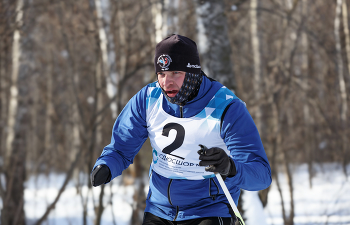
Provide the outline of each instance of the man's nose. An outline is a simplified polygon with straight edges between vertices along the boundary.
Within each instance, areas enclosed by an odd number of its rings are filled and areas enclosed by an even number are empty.
[[[174,83],[173,78],[170,76],[166,75],[164,78],[164,82],[165,86],[169,85]]]

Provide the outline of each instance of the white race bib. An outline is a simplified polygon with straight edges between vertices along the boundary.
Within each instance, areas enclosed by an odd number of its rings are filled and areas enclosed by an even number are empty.
[[[154,87],[149,87],[147,101],[147,121],[149,137],[153,148],[153,161],[151,165],[152,169],[159,174],[165,177],[173,179],[185,179],[196,180],[209,178],[216,176],[211,172],[205,172],[205,167],[199,166],[199,156],[197,152],[200,149],[199,144],[205,145],[207,147],[218,147],[224,149],[229,156],[230,154],[220,135],[220,129],[221,117],[223,112],[232,99],[237,98],[234,94],[225,87],[222,87],[213,97],[206,107],[198,114],[189,118],[178,118],[170,115],[165,112],[162,107],[163,95],[158,85]]]

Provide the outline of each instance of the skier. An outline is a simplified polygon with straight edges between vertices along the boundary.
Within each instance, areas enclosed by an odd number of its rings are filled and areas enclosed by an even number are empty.
[[[92,186],[98,186],[109,182],[129,166],[147,138],[151,141],[153,157],[149,173],[149,189],[143,221],[143,225],[154,224],[196,224],[205,225],[234,224],[235,216],[214,173],[220,173],[235,203],[237,204],[241,189],[255,191],[267,188],[271,182],[271,169],[257,129],[244,103],[232,92],[218,82],[208,77],[201,69],[197,46],[194,41],[184,36],[174,34],[166,38],[156,45],[154,63],[158,80],[147,85],[131,98],[116,120],[113,129],[111,143],[104,148],[102,153],[95,163],[91,175]]]

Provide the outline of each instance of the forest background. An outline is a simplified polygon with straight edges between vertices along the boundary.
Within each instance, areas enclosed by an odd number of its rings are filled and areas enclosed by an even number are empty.
[[[202,67],[208,76],[218,80],[231,89],[245,102],[258,128],[272,168],[274,182],[282,193],[277,173],[282,171],[287,178],[291,202],[288,207],[281,206],[284,224],[294,224],[293,183],[292,164],[307,164],[310,188],[312,187],[316,164],[334,162],[342,165],[344,176],[348,178],[350,121],[350,67],[349,0],[327,0],[323,1],[301,0],[141,0],[0,0],[0,187],[1,225],[26,224],[24,193],[27,179],[53,173],[64,174],[64,178],[53,201],[48,203],[45,212],[35,223],[39,225],[46,221],[70,181],[75,181],[77,193],[81,198],[83,224],[86,224],[86,209],[92,190],[86,195],[81,192],[82,185],[91,188],[89,176],[81,180],[79,174],[88,175],[101,151],[110,141],[112,127],[115,119],[129,99],[146,84],[156,80],[153,64],[154,46],[170,33],[186,35],[198,43]],[[152,158],[148,140],[135,158],[134,164],[124,171],[121,185],[133,185],[135,189],[131,224],[139,224],[144,207],[144,178]],[[96,225],[101,223],[101,216],[106,205],[103,200],[105,186],[102,186],[94,204]],[[266,206],[269,188],[258,193],[262,204]]]

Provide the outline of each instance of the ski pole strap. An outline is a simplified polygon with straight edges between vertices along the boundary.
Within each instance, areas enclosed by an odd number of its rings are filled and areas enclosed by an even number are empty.
[[[230,205],[240,224],[241,225],[245,225],[245,224],[242,217],[237,208],[237,207],[234,202],[231,195],[228,190],[226,185],[223,180],[220,174],[219,173],[215,173],[216,176],[219,182],[222,189],[223,189],[224,193],[230,204]]]

